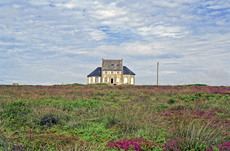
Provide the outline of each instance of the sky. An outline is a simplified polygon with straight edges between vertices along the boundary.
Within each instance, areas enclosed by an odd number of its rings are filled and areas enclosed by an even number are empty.
[[[16,83],[32,85],[45,85],[75,83],[87,84],[87,75],[102,65],[102,58],[107,59],[123,59],[123,63],[136,74],[136,85],[155,85],[157,80],[157,62],[159,62],[159,85],[166,85],[191,84],[198,83],[207,84],[212,86],[217,85],[230,86],[230,1],[222,0],[117,0],[46,0],[0,0],[0,84],[9,84]]]

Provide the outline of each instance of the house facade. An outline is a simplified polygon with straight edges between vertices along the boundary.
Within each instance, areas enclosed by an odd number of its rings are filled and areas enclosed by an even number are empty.
[[[102,60],[102,67],[99,67],[97,68],[87,76],[87,84],[103,83],[114,84],[118,84],[116,85],[122,84],[126,84],[135,85],[135,73],[132,72],[128,67],[124,66],[123,65],[123,59],[119,60],[103,59]]]

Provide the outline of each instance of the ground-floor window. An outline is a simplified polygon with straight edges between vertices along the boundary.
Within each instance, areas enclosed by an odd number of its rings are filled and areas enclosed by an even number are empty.
[[[134,84],[134,80],[135,79],[131,78],[131,84]]]
[[[107,81],[107,77],[105,77],[104,80],[105,83],[109,82]]]
[[[118,77],[116,81],[118,84],[120,82]]]
[[[95,83],[98,83],[99,82],[99,78],[97,76],[95,79]]]
[[[91,83],[91,77],[89,77],[89,82],[87,83]]]
[[[128,83],[128,80],[126,76],[124,79],[124,84]]]

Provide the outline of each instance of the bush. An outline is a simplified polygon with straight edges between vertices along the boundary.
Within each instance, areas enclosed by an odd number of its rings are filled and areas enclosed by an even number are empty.
[[[176,101],[176,99],[174,98],[170,98],[172,99],[169,99],[168,103],[170,104],[174,104]]]
[[[98,83],[96,84],[87,84],[90,86],[95,86],[93,85],[100,86],[108,86],[108,84],[106,83]]]
[[[43,126],[51,127],[53,125],[57,125],[58,124],[58,120],[55,118],[53,114],[47,114],[49,115],[45,115],[41,118],[40,125]]]
[[[209,86],[206,84],[187,84],[189,85],[184,85],[187,86]]]
[[[72,83],[74,84],[66,84],[63,86],[83,86],[85,84],[76,83]]]

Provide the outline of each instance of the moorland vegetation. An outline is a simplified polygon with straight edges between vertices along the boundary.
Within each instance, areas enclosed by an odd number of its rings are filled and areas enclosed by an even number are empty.
[[[148,151],[146,150],[161,151],[188,150],[193,151],[204,150],[208,151],[221,150],[230,150],[230,87],[217,87],[192,85],[186,86],[131,86],[123,85],[117,86],[95,85],[87,85],[73,84],[75,85],[53,86],[14,86],[0,85],[0,150],[58,150],[62,151],[75,150],[107,150],[111,151],[120,150],[125,150]]]

